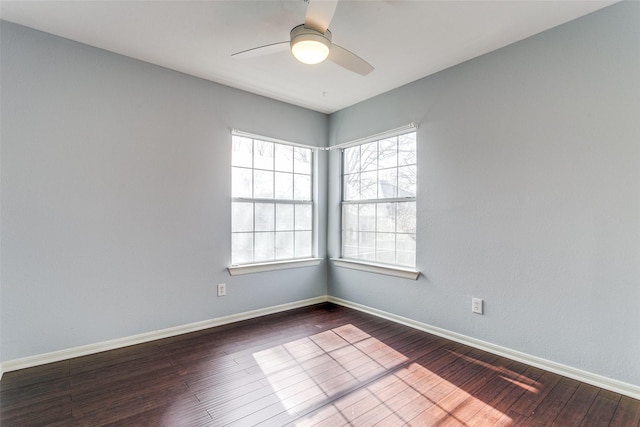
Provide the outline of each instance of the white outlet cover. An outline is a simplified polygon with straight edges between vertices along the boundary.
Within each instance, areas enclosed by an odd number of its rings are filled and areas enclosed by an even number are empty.
[[[217,287],[217,295],[220,296],[225,296],[226,294],[226,284],[222,283],[224,284],[218,284]]]
[[[478,298],[472,298],[472,312],[479,314],[483,314],[483,300]]]

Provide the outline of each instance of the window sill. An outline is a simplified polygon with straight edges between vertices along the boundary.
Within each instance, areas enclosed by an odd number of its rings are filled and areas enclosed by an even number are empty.
[[[354,260],[331,258],[334,265],[340,267],[381,274],[414,280],[416,280],[420,274],[419,271],[393,266],[389,266],[381,264],[377,264]]]
[[[272,262],[232,266],[228,267],[229,274],[232,276],[263,272],[286,269],[306,267],[319,265],[322,259],[318,258],[309,258],[305,259]]]

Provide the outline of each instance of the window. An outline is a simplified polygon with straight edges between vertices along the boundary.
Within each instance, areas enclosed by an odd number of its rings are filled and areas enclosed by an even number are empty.
[[[232,264],[237,265],[261,263],[308,258],[313,257],[312,149],[236,135],[232,135]]]
[[[343,153],[342,245],[342,258],[414,268],[416,261],[416,131],[344,148]]]

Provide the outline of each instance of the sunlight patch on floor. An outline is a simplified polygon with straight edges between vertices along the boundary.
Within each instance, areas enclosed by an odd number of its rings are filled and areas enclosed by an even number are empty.
[[[381,420],[382,425],[429,425],[445,421],[463,425],[481,425],[488,420],[500,420],[508,424],[510,419],[504,414],[465,390],[465,384],[471,378],[460,378],[459,383],[453,383],[416,362],[409,363],[409,358],[386,344],[352,325],[348,324],[252,354],[268,382],[287,412],[292,415],[307,414],[306,418],[297,422],[298,426],[325,425],[371,425]],[[477,365],[488,379],[513,384],[529,392],[537,392],[537,383],[503,366],[496,366],[463,353],[446,350],[460,361]],[[476,424],[467,424],[471,420]]]
[[[500,375],[501,378],[518,386],[532,393],[538,393],[540,383],[530,379],[525,376],[512,371],[509,369],[502,366],[495,366],[489,363],[484,362],[460,353],[453,351],[451,353],[456,355],[456,357],[460,358],[493,371],[508,375],[509,376]],[[507,376],[513,377],[511,379]]]
[[[292,413],[309,408],[326,400],[331,397],[348,390],[407,361],[406,357],[358,328],[349,324],[258,352],[253,355],[269,383],[288,412]]]
[[[516,385],[521,388],[525,389],[527,391],[535,394],[539,393],[539,389],[534,386],[521,381],[503,376],[499,376],[504,380]],[[533,381],[533,383],[539,384],[537,382]]]

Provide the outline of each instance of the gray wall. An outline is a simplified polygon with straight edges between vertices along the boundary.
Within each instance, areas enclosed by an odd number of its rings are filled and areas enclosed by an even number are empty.
[[[291,302],[326,294],[326,264],[316,267],[232,277],[225,271],[230,262],[230,130],[234,128],[311,145],[327,144],[328,116],[208,82],[2,21],[1,69],[2,107],[2,207],[1,360],[5,361]],[[320,164],[320,255],[326,254],[326,157]],[[226,281],[228,296],[216,298],[215,285]]]
[[[626,382],[640,384],[640,87],[640,2],[628,2],[614,6],[426,78],[334,114],[330,122],[330,144],[337,144],[415,121],[419,122],[418,139],[418,231],[417,264],[423,274],[417,282],[334,267],[330,269],[329,294],[516,350]],[[330,155],[329,214],[329,256],[339,256],[339,154]],[[485,316],[471,314],[471,297],[485,299]]]
[[[639,385],[640,313],[640,109],[640,4],[633,2],[612,7],[336,113],[329,117],[3,22],[1,53],[1,246],[0,361],[88,344],[322,295],[329,294],[568,365]],[[235,128],[313,145],[336,144],[412,122],[419,122],[418,267],[424,274],[417,282],[343,269],[318,267],[232,277],[225,272],[230,258],[230,128]],[[335,153],[320,165],[320,255],[339,256],[339,161]],[[471,296],[485,299],[485,316],[470,313]],[[228,283],[228,297],[215,298],[215,283]]]

